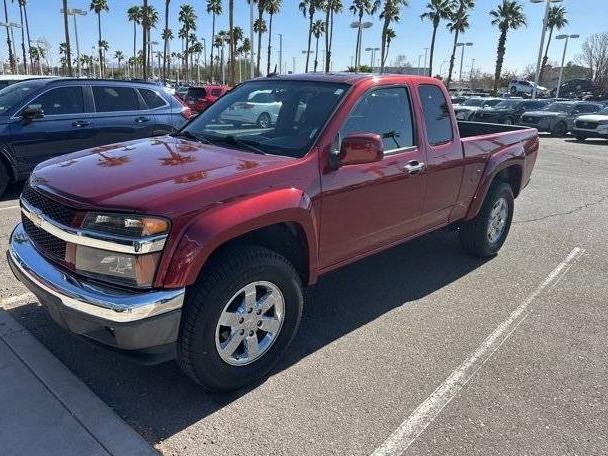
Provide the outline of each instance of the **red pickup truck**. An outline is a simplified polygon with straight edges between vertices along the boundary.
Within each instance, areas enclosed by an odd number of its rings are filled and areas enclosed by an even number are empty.
[[[490,124],[457,122],[444,85],[433,78],[396,75],[310,74],[272,77],[249,81],[233,89],[176,134],[95,148],[47,161],[36,168],[21,196],[22,220],[12,234],[7,258],[15,274],[41,301],[58,324],[77,334],[149,364],[175,358],[185,373],[210,390],[231,390],[263,378],[286,351],[298,328],[303,305],[303,285],[313,285],[321,274],[442,227],[457,227],[464,250],[483,257],[496,254],[505,241],[513,215],[514,200],[528,182],[540,147],[536,129]],[[233,125],[221,120],[225,111],[257,91],[269,91],[280,108],[276,121],[262,129],[257,125]]]

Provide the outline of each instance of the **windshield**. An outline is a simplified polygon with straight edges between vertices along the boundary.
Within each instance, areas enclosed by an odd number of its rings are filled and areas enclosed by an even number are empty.
[[[490,100],[486,100],[483,104],[484,107],[493,107],[497,105],[502,102],[501,100],[497,99],[492,99]]]
[[[608,115],[608,107],[606,107],[604,108],[597,113],[597,114]]]
[[[43,83],[40,81],[30,81],[26,82],[22,82],[11,85],[0,90],[0,115],[6,115],[6,113],[14,107],[20,104],[27,97],[32,93],[38,90]]]
[[[497,109],[511,109],[517,107],[521,102],[521,100],[504,100],[502,101],[495,105],[496,110]]]
[[[568,112],[573,109],[573,105],[569,103],[562,103],[558,102],[556,103],[552,103],[542,109],[544,110],[554,112]]]
[[[287,81],[267,79],[245,83],[226,94],[185,127],[181,134],[188,135],[204,142],[217,143],[224,146],[233,147],[258,153],[264,153],[294,157],[301,157],[307,153],[332,112],[349,88],[346,84],[300,81]]]
[[[463,103],[461,104],[464,106],[482,106],[483,103],[484,105],[485,100],[481,98],[473,98],[467,100]]]

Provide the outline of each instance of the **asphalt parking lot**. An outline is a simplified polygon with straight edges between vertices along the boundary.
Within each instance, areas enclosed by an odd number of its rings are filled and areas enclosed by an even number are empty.
[[[4,259],[0,264],[1,296],[10,313],[129,424],[164,455],[279,455],[367,455],[381,448],[377,454],[411,454],[506,455],[608,454],[608,312],[608,234],[608,142],[589,140],[584,143],[542,136],[540,156],[530,184],[516,201],[514,224],[504,248],[497,257],[484,262],[462,253],[455,233],[443,232],[432,234],[327,275],[308,294],[302,326],[289,354],[268,380],[245,391],[223,396],[207,394],[181,375],[173,363],[152,367],[138,366],[72,336],[55,326],[33,299],[11,299],[27,292],[13,277]],[[17,185],[0,202],[0,247],[6,251],[9,233],[19,219]],[[501,336],[444,396],[441,388],[502,327]],[[518,308],[523,310],[509,327],[502,326]],[[410,425],[418,426],[413,434],[393,433]],[[433,406],[434,414],[425,413],[424,403]]]

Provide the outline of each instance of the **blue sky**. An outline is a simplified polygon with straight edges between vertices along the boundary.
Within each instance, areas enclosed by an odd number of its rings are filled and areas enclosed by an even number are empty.
[[[488,12],[498,4],[500,0],[477,0],[477,5],[470,17],[471,28],[462,39],[475,43],[465,51],[465,71],[470,70],[471,59],[475,59],[475,67],[493,73],[498,35],[496,28],[491,26]],[[400,53],[416,66],[419,56],[424,53],[424,48],[429,46],[431,35],[431,26],[429,22],[422,22],[419,17],[424,10],[427,0],[410,0],[410,6],[402,9],[400,22],[394,26],[398,36],[391,45],[390,62]],[[307,23],[298,8],[299,0],[284,0],[283,12],[275,18],[273,25],[273,48],[278,62],[278,33],[283,34],[284,62],[288,62],[288,70],[292,68],[292,58],[296,56],[296,71],[301,72],[304,68],[304,56],[300,51],[306,48]],[[528,27],[509,33],[504,69],[521,71],[529,64],[536,62],[544,6],[521,0],[528,20]],[[566,60],[571,60],[578,54],[583,40],[592,33],[608,31],[608,0],[564,0],[562,4],[567,8],[570,24],[563,32],[581,34],[581,40],[571,42]],[[29,19],[32,39],[46,38],[54,49],[55,57],[58,44],[63,40],[63,23],[59,11],[62,2],[58,0],[28,0]],[[112,50],[121,49],[129,56],[132,52],[132,24],[126,21],[126,11],[130,5],[142,3],[134,0],[109,0],[110,12],[102,15],[102,27]],[[334,41],[334,69],[343,69],[350,64],[355,45],[355,32],[348,27],[354,16],[346,10],[337,17]],[[171,28],[178,29],[177,12],[180,4],[188,3],[194,6],[199,17],[197,34],[209,40],[211,33],[211,17],[206,14],[204,6],[206,0],[172,0],[171,13]],[[95,16],[91,14],[78,20],[81,50],[89,52],[96,43],[97,25]],[[452,39],[444,24],[439,27],[436,48],[435,68],[446,71]],[[381,26],[377,17],[368,19],[374,23],[373,27],[364,33],[363,48],[379,46]],[[243,27],[248,35],[249,12],[246,0],[235,0],[236,6],[235,24]],[[561,60],[562,44],[554,41],[550,50],[550,60]],[[88,9],[89,0],[69,0],[69,7]],[[18,22],[19,14],[16,2],[9,5],[10,21]],[[7,54],[5,34],[2,29],[0,43],[0,57],[6,60]],[[226,13],[216,21],[218,29],[227,28],[228,19]],[[157,8],[162,18],[165,0],[149,0]],[[154,32],[152,38],[160,42],[161,24]],[[371,57],[365,52],[361,63],[368,63]],[[174,51],[180,44],[175,39],[172,45]],[[352,0],[343,0],[347,8]],[[264,50],[263,63],[266,55]]]

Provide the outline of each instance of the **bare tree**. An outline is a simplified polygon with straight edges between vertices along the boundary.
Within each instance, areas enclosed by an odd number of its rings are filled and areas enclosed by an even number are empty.
[[[601,94],[608,94],[608,32],[594,34],[588,37],[582,45],[582,53],[579,57],[580,62],[591,70],[593,81],[596,83]]]

